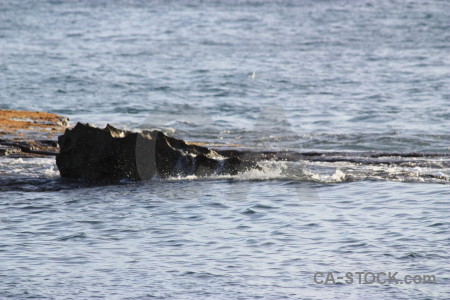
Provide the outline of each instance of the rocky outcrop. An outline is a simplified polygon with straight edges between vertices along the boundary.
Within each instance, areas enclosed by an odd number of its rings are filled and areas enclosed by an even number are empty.
[[[21,157],[27,157],[41,155],[55,155],[58,151],[58,146],[55,138],[63,132],[67,125],[68,119],[59,115],[43,112],[22,111],[8,110],[0,110],[0,156]]]
[[[56,158],[56,162],[62,177],[83,179],[94,182],[116,182],[122,179],[135,180],[147,180],[156,175],[162,178],[193,175],[200,176],[207,176],[217,174],[236,174],[252,168],[259,168],[255,162],[244,160],[240,158],[237,152],[230,152],[223,155],[216,151],[200,146],[188,144],[181,140],[167,136],[159,131],[147,131],[140,133],[121,130],[108,125],[103,129],[93,127],[88,124],[79,123],[72,129],[66,129],[64,135],[60,136],[58,140],[60,151]]]

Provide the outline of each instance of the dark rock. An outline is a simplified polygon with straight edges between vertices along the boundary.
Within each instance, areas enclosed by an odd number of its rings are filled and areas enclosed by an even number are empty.
[[[79,123],[72,129],[66,129],[65,134],[60,136],[58,140],[60,151],[56,158],[56,162],[62,177],[79,178],[95,182],[116,182],[122,179],[137,180],[149,180],[156,174],[163,178],[189,175],[204,176],[226,174],[236,174],[252,168],[259,168],[255,162],[246,161],[234,155],[225,156],[205,147],[188,144],[181,140],[167,136],[159,131],[146,131],[142,133],[138,133],[117,129],[109,125],[102,129]]]

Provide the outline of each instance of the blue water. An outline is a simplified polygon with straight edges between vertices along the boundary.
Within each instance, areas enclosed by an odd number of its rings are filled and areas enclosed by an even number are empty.
[[[0,108],[47,111],[69,116],[72,125],[79,121],[101,126],[109,123],[129,130],[162,129],[166,134],[192,141],[257,149],[308,151],[373,151],[450,153],[450,2],[437,0],[413,1],[22,1],[1,0],[0,5]],[[431,299],[450,299],[450,221],[449,158],[445,156],[423,162],[412,160],[402,164],[362,165],[347,163],[265,162],[263,170],[234,176],[203,178],[188,177],[104,186],[92,186],[60,180],[53,158],[0,158],[0,280],[0,299],[91,299]],[[401,275],[436,275],[437,284],[314,284],[313,275],[317,272],[397,272]]]

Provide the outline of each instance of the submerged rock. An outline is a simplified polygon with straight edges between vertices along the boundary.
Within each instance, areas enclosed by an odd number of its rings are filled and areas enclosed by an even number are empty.
[[[139,133],[121,130],[108,125],[103,129],[93,127],[88,124],[79,123],[72,129],[66,129],[65,133],[57,139],[61,152],[55,157],[58,168],[62,177],[83,179],[95,182],[116,182],[122,179],[137,180],[149,180],[155,175],[162,177],[186,176],[190,175],[203,176],[227,174],[233,175],[254,168],[259,168],[255,162],[242,160],[237,153],[230,152],[222,155],[216,151],[201,146],[187,144],[182,140],[167,136],[159,131],[146,131]]]

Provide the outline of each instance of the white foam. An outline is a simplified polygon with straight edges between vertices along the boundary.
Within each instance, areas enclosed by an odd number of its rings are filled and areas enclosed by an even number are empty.
[[[54,178],[59,176],[59,172],[57,169],[55,159],[46,157],[44,158],[23,158],[13,159],[6,157],[2,157],[0,160],[0,169],[3,176],[11,176],[30,177],[37,178],[41,177],[48,178]]]
[[[176,179],[186,179],[190,180],[205,179],[220,179],[231,178],[235,180],[259,180],[286,179],[300,181],[311,181],[325,183],[336,183],[350,181],[369,180],[385,180],[403,182],[419,182],[442,183],[450,183],[450,170],[419,167],[410,168],[401,166],[369,165],[363,165],[346,162],[293,162],[271,161],[259,162],[261,169],[254,169],[233,176],[229,175],[219,175],[203,177],[190,176]]]
[[[325,174],[325,175],[317,173],[312,175],[311,178],[315,180],[316,181],[326,183],[334,183],[341,182],[345,181],[346,175],[346,174],[339,169],[336,169],[335,172],[330,175]]]
[[[211,180],[222,179],[245,180],[261,180],[284,179],[299,181],[311,181],[325,183],[336,183],[348,181],[371,180],[384,180],[404,182],[425,182],[450,184],[450,168],[420,167],[413,167],[393,165],[383,165],[357,164],[346,162],[306,162],[264,161],[259,163],[260,169],[254,169],[235,175],[216,175],[204,177],[199,177],[194,175],[169,178],[168,180]],[[57,178],[60,176],[54,158],[45,157],[43,158],[19,158],[15,159],[4,157],[0,157],[0,171],[3,176],[12,177]]]
[[[56,166],[57,165],[54,165],[44,170],[44,176],[47,178],[58,178],[60,175],[59,171]]]

